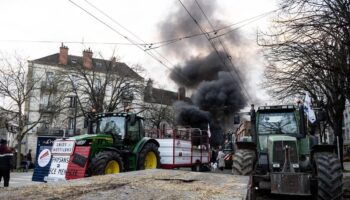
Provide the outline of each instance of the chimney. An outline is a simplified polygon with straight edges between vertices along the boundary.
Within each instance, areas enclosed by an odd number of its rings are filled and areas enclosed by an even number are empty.
[[[151,98],[153,96],[152,92],[153,94],[153,81],[150,79],[148,79],[147,84],[145,90],[146,88],[146,95]]]
[[[84,68],[91,69],[92,69],[92,56],[93,54],[90,48],[88,49],[83,51],[83,64]]]
[[[185,98],[185,94],[186,92],[184,87],[180,87],[178,90],[178,100],[184,100]]]
[[[114,55],[111,60],[111,66],[114,67],[116,66],[116,57]]]
[[[59,64],[63,65],[67,65],[68,61],[68,47],[63,45],[63,43],[61,43],[61,45],[59,55]]]

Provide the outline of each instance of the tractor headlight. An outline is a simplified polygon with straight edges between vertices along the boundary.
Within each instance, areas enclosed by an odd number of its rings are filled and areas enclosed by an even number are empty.
[[[295,163],[297,164],[292,164],[292,167],[295,168],[299,168],[299,164]]]
[[[274,168],[280,168],[280,164],[278,163],[273,163],[272,166]]]

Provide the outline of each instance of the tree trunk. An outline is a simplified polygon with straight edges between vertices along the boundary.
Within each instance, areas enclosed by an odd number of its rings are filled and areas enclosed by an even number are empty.
[[[334,102],[337,104],[334,107],[333,113],[331,113],[332,128],[334,132],[334,136],[336,137],[336,142],[338,142],[334,145],[338,145],[339,143],[339,153],[337,147],[336,152],[338,153],[341,163],[342,169],[344,169],[343,162],[343,136],[342,132],[343,120],[343,114],[345,107],[345,98],[339,98],[338,101]]]
[[[21,165],[21,160],[22,162],[21,157],[21,152],[22,146],[21,141],[23,140],[19,140],[17,137],[17,154],[16,165],[16,169],[19,169]]]
[[[339,156],[342,168],[343,169],[344,169],[343,164],[343,144],[342,127],[342,120],[339,119],[340,123],[333,124],[335,125],[335,126],[333,130],[334,130],[334,134],[336,138],[336,144],[335,144],[337,148],[336,151]],[[338,146],[339,144],[339,147]],[[339,149],[339,152],[338,150]]]

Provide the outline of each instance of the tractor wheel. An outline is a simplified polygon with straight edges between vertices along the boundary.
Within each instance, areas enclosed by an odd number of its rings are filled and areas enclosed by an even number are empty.
[[[314,157],[314,170],[317,177],[317,200],[339,200],[343,198],[343,192],[342,188],[343,184],[342,177],[342,171],[340,162],[335,154],[327,152],[320,153],[316,153]]]
[[[245,149],[239,149],[234,155],[232,167],[232,173],[235,175],[250,175],[253,173],[254,165],[255,154],[254,151]]]
[[[123,167],[123,163],[122,159],[118,153],[117,152],[109,151],[102,151],[98,153],[97,153],[93,159],[92,157],[91,165],[90,163],[89,170],[91,175],[96,175],[113,174],[123,172],[124,168]]]
[[[159,153],[157,145],[153,143],[149,143],[145,145],[139,154],[139,158],[138,167],[139,170],[148,169],[152,169],[159,168],[160,166],[160,153]]]

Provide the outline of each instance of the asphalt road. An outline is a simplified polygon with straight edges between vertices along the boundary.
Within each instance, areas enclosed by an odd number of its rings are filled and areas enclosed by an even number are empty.
[[[11,172],[10,175],[10,180],[9,187],[19,187],[23,186],[37,184],[41,184],[38,182],[34,182],[32,181],[32,177],[33,171],[28,171],[30,172]],[[0,187],[3,187],[3,180],[0,185]]]

